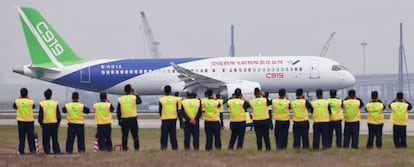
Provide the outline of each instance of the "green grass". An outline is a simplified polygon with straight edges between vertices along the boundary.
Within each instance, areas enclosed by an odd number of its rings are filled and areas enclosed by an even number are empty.
[[[281,151],[276,150],[274,140],[273,131],[271,134],[272,151],[268,152],[264,151],[257,151],[254,131],[247,131],[243,150],[238,150],[230,151],[225,149],[228,143],[230,132],[227,130],[222,133],[223,150],[215,150],[210,152],[204,151],[205,137],[204,130],[200,130],[200,151],[187,151],[183,150],[183,130],[177,130],[178,134],[179,147],[179,151],[160,151],[160,146],[159,141],[160,133],[160,129],[140,129],[139,133],[141,149],[137,152],[134,151],[122,152],[115,151],[111,153],[102,152],[96,153],[93,152],[94,135],[96,132],[96,128],[90,127],[86,127],[86,143],[87,153],[83,154],[63,155],[44,155],[42,149],[40,154],[22,156],[16,155],[16,151],[18,143],[17,136],[17,126],[0,126],[0,166],[57,166],[61,167],[70,166],[164,166],[248,166],[252,167],[257,166],[364,166],[414,166],[414,137],[408,137],[408,149],[394,149],[391,135],[383,135],[383,148],[369,150],[365,148],[367,138],[366,135],[361,135],[359,145],[360,149],[356,150],[352,149],[332,149],[320,151],[305,150],[301,149],[298,150],[292,149],[292,135],[289,136],[289,145],[287,150]],[[61,150],[64,150],[66,139],[66,127],[59,128],[59,139]],[[113,128],[112,139],[114,144],[121,144],[121,135],[120,128]],[[133,147],[131,138],[129,138],[129,147]],[[41,135],[40,127],[36,127],[36,131]],[[310,135],[310,140],[312,143],[312,136]]]

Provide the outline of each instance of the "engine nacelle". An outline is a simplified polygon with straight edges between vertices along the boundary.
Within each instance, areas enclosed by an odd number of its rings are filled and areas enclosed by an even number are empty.
[[[254,89],[256,88],[260,88],[260,84],[258,82],[246,81],[240,80],[242,81],[237,81],[224,84],[224,85],[219,87],[220,95],[224,98],[226,99],[232,97],[233,93],[236,88],[240,88],[242,90],[242,94],[245,100],[249,100],[255,97],[254,94]]]

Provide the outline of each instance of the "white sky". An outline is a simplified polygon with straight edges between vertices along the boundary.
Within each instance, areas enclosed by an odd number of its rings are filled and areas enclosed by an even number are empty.
[[[153,0],[149,1],[135,0],[112,1],[106,0],[73,0],[67,1],[45,0],[34,1],[12,0],[1,0],[0,5],[0,55],[4,58],[0,62],[1,82],[6,84],[19,82],[24,83],[32,82],[26,77],[12,73],[12,67],[16,65],[30,64],[30,59],[20,22],[18,18],[16,6],[29,6],[38,9],[47,20],[80,57],[90,59],[113,58],[149,58],[150,54],[145,42],[143,32],[139,28],[141,24],[140,10],[145,12],[156,39],[160,43],[160,49],[163,57],[211,57],[228,56],[230,41],[230,25],[235,24],[235,34],[236,56],[255,56],[259,53],[265,56],[300,55],[319,55],[323,45],[331,32],[337,32],[326,56],[337,61],[348,68],[355,75],[362,74],[362,51],[361,42],[365,41],[369,44],[366,48],[366,74],[397,73],[399,37],[399,23],[404,22],[405,48],[408,61],[409,72],[413,72],[414,38],[414,0],[349,0],[345,1],[333,0],[271,0],[267,1],[257,0],[212,0],[206,1],[184,0],[165,1]]]

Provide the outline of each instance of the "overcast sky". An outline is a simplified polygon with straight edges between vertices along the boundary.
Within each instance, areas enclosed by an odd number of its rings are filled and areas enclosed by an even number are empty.
[[[228,56],[230,41],[230,25],[235,25],[235,34],[236,56],[255,56],[259,53],[265,56],[302,55],[313,55],[318,56],[330,33],[337,32],[326,55],[350,69],[355,75],[362,74],[362,51],[361,42],[367,42],[366,53],[367,62],[366,67],[367,74],[396,73],[398,68],[399,23],[403,21],[405,30],[405,48],[410,72],[414,72],[413,60],[414,48],[414,0],[348,0],[344,1],[334,0],[271,0],[267,1],[255,0],[211,0],[207,1],[185,0],[162,1],[156,0],[143,1],[139,0],[108,1],[102,0],[74,0],[66,1],[44,0],[34,1],[12,0],[0,0],[0,54],[2,58],[0,66],[2,83],[9,83],[20,82],[27,83],[32,81],[26,77],[12,73],[12,67],[16,65],[30,64],[30,59],[20,22],[18,18],[16,6],[29,6],[38,9],[42,14],[79,56],[89,59],[114,58],[147,58],[151,57],[140,26],[142,22],[139,12],[145,11],[156,40],[160,43],[160,50],[163,57],[213,57]]]

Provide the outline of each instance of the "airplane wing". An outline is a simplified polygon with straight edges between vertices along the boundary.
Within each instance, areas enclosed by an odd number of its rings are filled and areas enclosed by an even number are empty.
[[[170,62],[170,63],[175,70],[179,73],[181,74],[178,76],[182,82],[183,80],[185,84],[185,89],[189,89],[188,88],[192,89],[196,88],[200,86],[211,87],[219,87],[219,86],[224,84],[225,82],[221,80],[216,79],[199,74],[194,72],[190,70],[180,66],[172,62]]]

